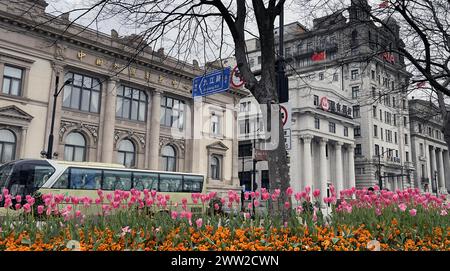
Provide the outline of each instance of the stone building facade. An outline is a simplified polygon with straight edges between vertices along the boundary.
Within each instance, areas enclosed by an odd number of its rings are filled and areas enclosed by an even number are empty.
[[[428,101],[416,99],[412,98],[409,102],[410,122],[412,154],[412,160],[416,169],[415,174],[416,185],[421,191],[434,193],[447,194],[450,187],[450,158],[448,148],[442,132],[443,121],[440,111],[437,106]]]
[[[0,2],[0,100],[0,163],[19,158],[39,158],[41,151],[46,150],[51,123],[54,91],[62,89],[56,104],[53,150],[59,159],[113,163],[122,163],[130,167],[146,169],[201,173],[207,176],[207,189],[221,192],[239,188],[237,163],[238,145],[236,133],[237,107],[241,93],[237,91],[213,95],[192,100],[192,79],[203,73],[196,62],[192,65],[167,56],[162,48],[156,51],[146,48],[137,55],[135,46],[142,41],[136,35],[121,37],[114,29],[109,36],[69,22],[68,15],[56,18],[44,12],[47,4],[44,0],[24,0],[16,3]],[[56,86],[56,77],[60,80]]]
[[[407,188],[414,186],[413,173],[414,169],[411,159],[411,143],[409,131],[408,103],[406,89],[410,75],[406,70],[403,57],[389,50],[393,45],[390,41],[390,35],[399,35],[400,28],[394,20],[385,21],[387,27],[380,27],[368,22],[369,16],[366,11],[370,8],[366,0],[352,0],[348,10],[348,19],[342,11],[314,20],[312,29],[308,29],[299,23],[293,23],[284,27],[284,55],[289,83],[289,102],[292,108],[292,142],[290,172],[292,183],[297,189],[309,185],[324,190],[331,182],[339,191],[355,185],[360,188],[377,185],[381,182],[382,186],[391,190]],[[252,69],[259,70],[262,57],[260,53],[258,39],[247,40],[248,55]],[[275,40],[278,40],[278,29],[275,29]],[[324,100],[328,106],[321,105]]]

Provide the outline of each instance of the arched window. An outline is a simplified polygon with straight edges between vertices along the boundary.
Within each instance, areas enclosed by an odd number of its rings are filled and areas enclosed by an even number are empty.
[[[168,171],[176,171],[176,154],[175,150],[172,146],[168,145],[165,145],[161,152],[163,163],[162,162],[163,168],[163,170]]]
[[[210,168],[211,176],[210,174],[211,179],[218,180],[222,179],[221,178],[221,160],[218,156],[214,155],[211,158]]]
[[[1,129],[0,132],[0,164],[5,163],[11,161],[15,159],[16,139],[16,137],[13,132],[9,131],[11,130]]]
[[[67,136],[65,140],[64,155],[64,160],[69,161],[85,161],[86,155],[85,156],[86,150],[86,141],[84,137],[81,133],[76,132],[72,132]]]
[[[120,142],[118,149],[118,158],[117,162],[126,166],[127,167],[134,167],[135,165],[135,147],[132,141],[127,139],[125,139]]]

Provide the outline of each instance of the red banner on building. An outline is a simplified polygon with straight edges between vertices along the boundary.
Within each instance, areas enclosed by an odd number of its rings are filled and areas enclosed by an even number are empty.
[[[311,58],[313,62],[314,61],[321,61],[326,59],[326,55],[325,51],[320,51],[322,52],[314,52],[314,53]]]

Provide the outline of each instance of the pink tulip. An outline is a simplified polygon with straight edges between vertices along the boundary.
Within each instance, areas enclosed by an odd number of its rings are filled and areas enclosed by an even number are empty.
[[[79,218],[81,215],[81,211],[79,210],[78,209],[75,213],[75,217]]]
[[[288,209],[290,208],[290,204],[287,200],[284,204],[284,206],[287,210]]]
[[[305,191],[308,195],[310,193],[311,189],[311,187],[310,186],[306,186],[305,189]]]
[[[171,218],[174,220],[177,218],[178,214],[176,211],[172,211],[171,214]]]
[[[247,209],[252,209],[252,203],[248,203],[247,207],[249,208]]]
[[[277,200],[277,195],[276,194],[272,194],[271,197],[272,200],[275,201]]]
[[[16,195],[15,198],[16,202],[20,203],[22,200],[22,199],[21,195]]]
[[[202,218],[200,218],[196,220],[196,224],[197,228],[201,228],[203,223],[203,222]]]
[[[192,212],[187,212],[186,214],[186,218],[189,220],[191,220],[192,216]]]
[[[275,189],[274,191],[274,195],[275,193],[278,197],[279,196],[281,192],[280,189]]]
[[[18,210],[21,208],[21,204],[20,203],[16,203],[18,204],[15,204],[15,209]]]
[[[219,208],[219,204],[215,203],[214,205],[214,209],[217,210],[219,210],[220,206]]]
[[[440,213],[441,216],[446,216],[448,214],[446,210],[444,209],[442,209]]]
[[[51,215],[52,211],[52,209],[48,207],[46,211],[46,215],[49,216]]]
[[[37,211],[40,216],[42,214],[44,210],[44,206],[43,205],[39,205],[37,208]]]
[[[416,216],[417,212],[417,210],[415,209],[411,209],[409,212],[410,215],[412,216]]]
[[[297,192],[297,194],[296,192],[294,196],[296,200],[296,201],[300,201],[302,197],[301,198],[301,193]]]
[[[320,190],[319,189],[315,189],[313,192],[313,196],[316,198],[318,198],[320,194]]]
[[[27,213],[31,212],[31,205],[28,203],[27,203],[23,205],[24,212]]]
[[[402,212],[406,212],[405,211],[407,208],[406,204],[402,203],[398,205],[398,207]]]
[[[250,194],[247,190],[244,194],[244,199],[247,200],[249,199],[249,196]]]
[[[244,212],[244,216],[246,219],[250,219],[250,213],[246,212],[245,214]]]
[[[287,196],[290,196],[288,197],[292,196],[293,192],[293,191],[292,187],[288,187],[286,191]]]
[[[5,187],[2,191],[3,195],[5,196],[9,195],[9,190],[6,188]]]
[[[261,204],[260,203],[259,201],[255,199],[254,202],[254,206],[257,207]]]

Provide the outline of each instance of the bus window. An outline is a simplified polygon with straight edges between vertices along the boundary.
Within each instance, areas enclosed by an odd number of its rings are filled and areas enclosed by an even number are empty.
[[[14,170],[12,181],[10,185],[10,191],[12,195],[24,195],[32,193],[42,186],[55,171],[55,169],[45,161],[31,161],[22,163],[18,166],[18,170]]]
[[[14,164],[12,163],[8,164],[6,164],[1,166],[0,169],[0,192],[4,188],[8,187],[8,183],[11,175]]]
[[[62,175],[60,176],[56,182],[52,187],[52,188],[59,189],[68,189],[69,187],[69,170],[71,169],[66,169]]]
[[[101,170],[90,169],[78,168],[71,168],[70,172],[70,176],[69,181],[70,179],[70,189],[78,189],[95,190],[100,188],[101,186]]]
[[[192,176],[184,175],[183,184],[183,192],[202,192],[203,182],[203,177],[201,176]]]
[[[131,189],[131,172],[121,171],[117,171],[105,170],[104,173],[104,178],[103,183],[102,190],[125,190],[127,191]]]
[[[168,174],[160,174],[159,187],[159,191],[162,192],[182,192],[182,175]]]
[[[133,187],[138,190],[145,190],[143,189],[153,190],[151,189],[157,190],[158,188],[158,174],[154,173],[147,173],[135,172],[133,175]]]

